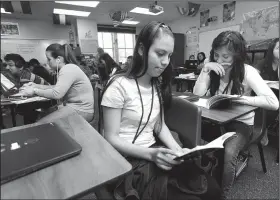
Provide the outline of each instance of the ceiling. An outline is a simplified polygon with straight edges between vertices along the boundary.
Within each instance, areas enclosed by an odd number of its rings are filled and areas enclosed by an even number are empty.
[[[30,1],[30,6],[32,11],[32,15],[29,14],[15,13],[9,15],[7,14],[1,14],[2,17],[26,19],[49,20],[52,21],[52,16],[53,8],[60,8],[74,10],[86,11],[90,11],[91,13],[87,19],[91,19],[97,22],[97,24],[112,24],[112,20],[110,19],[109,14],[112,11],[128,11],[129,16],[134,18],[135,21],[139,21],[141,22],[135,26],[140,28],[152,20],[161,21],[167,23],[178,19],[182,17],[177,10],[176,6],[188,7],[188,1],[184,0],[162,0],[158,1],[158,5],[164,7],[164,13],[157,16],[144,15],[132,13],[129,12],[131,10],[137,6],[149,8],[147,7],[155,1],[151,1],[143,0],[142,1],[136,0],[102,0],[96,8],[92,8],[62,4],[58,4],[53,1]],[[223,3],[220,1],[207,1],[194,1],[193,2],[201,4],[200,10],[202,10],[216,6]],[[71,17],[72,19],[75,17]]]

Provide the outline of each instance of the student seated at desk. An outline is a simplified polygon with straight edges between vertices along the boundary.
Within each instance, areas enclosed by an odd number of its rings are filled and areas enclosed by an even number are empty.
[[[121,180],[113,190],[116,196],[120,195],[126,197],[130,194],[132,198],[169,200],[174,199],[214,199],[218,200],[220,196],[220,190],[217,184],[213,178],[191,162],[185,162],[172,160],[179,154],[189,150],[187,149],[182,149],[172,136],[164,121],[164,109],[169,107],[171,99],[171,74],[172,68],[170,60],[174,47],[174,36],[170,28],[163,23],[153,21],[146,25],[139,34],[133,56],[133,62],[126,73],[118,73],[111,78],[104,89],[101,105],[102,105],[104,120],[104,130],[105,138],[121,153],[126,156],[127,160],[133,165],[133,171]],[[157,138],[165,146],[159,146],[155,139]]]
[[[199,52],[197,55],[198,66],[197,69],[200,70],[204,67],[204,62],[206,58],[205,53],[203,52]]]
[[[86,75],[80,68],[77,63],[71,49],[69,45],[52,44],[46,48],[46,56],[50,67],[58,71],[57,83],[53,86],[43,86],[36,84],[26,84],[22,90],[22,93],[29,96],[36,95],[51,99],[59,100],[62,99],[64,104],[68,107],[72,108],[89,122],[92,121],[93,117],[94,110],[93,89],[89,79]]]
[[[32,73],[30,69],[28,67],[23,57],[22,57],[18,54],[7,54],[4,58],[5,61],[7,65],[6,68],[12,73],[16,80],[16,85],[17,87],[21,87],[24,83],[29,82],[33,82],[37,84],[48,85],[49,85],[49,83],[41,77]]]
[[[15,83],[16,87],[20,87],[24,84],[28,82],[32,82],[38,84],[45,85],[49,85],[49,84],[46,80],[39,76],[32,73],[23,57],[18,54],[7,54],[4,58],[4,59],[6,63],[7,64],[6,69],[10,71],[10,72],[14,78]],[[36,104],[30,103],[26,104],[17,106],[17,113],[22,115],[24,119],[24,124],[27,124],[34,123],[38,117],[38,113],[39,114],[36,110],[37,106],[40,104]],[[42,106],[47,109],[48,108],[52,106],[47,103],[42,103]]]
[[[260,76],[256,69],[249,65],[245,64],[247,56],[246,55],[245,41],[243,37],[240,33],[233,31],[226,31],[219,34],[214,40],[212,44],[212,49],[210,53],[210,62],[206,63],[200,74],[194,87],[194,94],[201,96],[213,96],[217,94],[241,95],[241,99],[235,101],[239,103],[264,108],[270,110],[277,110],[279,106],[279,103],[276,96]],[[226,132],[237,132],[237,136],[225,143],[224,167],[223,178],[223,195],[224,197],[233,184],[236,172],[235,170],[237,163],[237,157],[242,149],[249,141],[250,136],[253,132],[254,118],[254,113],[252,112],[239,118],[225,126]],[[250,96],[252,89],[257,96]]]
[[[33,73],[41,77],[51,84],[52,85],[54,85],[56,81],[56,75],[52,73],[51,73],[46,69],[42,66],[38,60],[34,58],[33,58],[28,62],[29,68],[31,71]]]
[[[259,62],[255,67],[255,68],[259,70],[261,76],[264,80],[271,81],[279,81],[279,38],[275,38],[269,45],[265,59]],[[266,113],[267,121],[267,125],[269,126],[273,123],[274,123],[276,119],[279,114],[279,111],[269,111]],[[266,133],[261,141],[262,145],[267,145],[269,141],[268,140],[267,133]],[[275,89],[272,89],[278,98],[279,100],[279,90]]]

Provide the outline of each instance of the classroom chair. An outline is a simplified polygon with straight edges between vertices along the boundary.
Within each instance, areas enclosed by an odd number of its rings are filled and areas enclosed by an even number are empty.
[[[170,109],[165,112],[165,122],[170,131],[173,131],[177,133],[180,141],[183,145],[183,147],[192,148],[198,145],[201,145],[201,109],[197,106],[190,102],[185,100],[178,97],[173,96],[171,105]]]
[[[267,172],[264,154],[263,151],[263,147],[261,143],[261,140],[267,131],[266,122],[266,110],[261,108],[259,108],[255,113],[254,124],[253,135],[250,141],[244,148],[243,152],[248,150],[248,148],[252,145],[256,144],[258,147],[259,152],[262,166],[263,172],[265,173]],[[250,152],[248,156],[251,157]]]
[[[100,109],[101,99],[101,95],[103,87],[98,83],[94,83],[96,84],[92,84],[94,89],[94,117],[91,123],[90,121],[90,124],[103,136],[103,131],[101,130],[101,126],[102,120],[100,120]]]

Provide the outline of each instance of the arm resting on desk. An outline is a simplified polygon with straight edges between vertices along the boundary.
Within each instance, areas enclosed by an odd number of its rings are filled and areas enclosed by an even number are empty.
[[[206,93],[210,84],[210,78],[209,73],[207,73],[202,70],[195,84],[193,91],[194,94],[200,96],[204,96]]]
[[[51,99],[55,99],[57,100],[63,98],[64,96],[72,85],[75,80],[75,72],[71,71],[74,68],[71,68],[67,66],[68,67],[63,67],[60,72],[59,75],[56,85],[49,88],[43,89],[35,88],[34,91],[36,95]]]
[[[44,89],[50,89],[54,88],[54,85],[44,85],[34,84],[34,88],[46,90]]]
[[[273,92],[261,77],[257,71],[250,66],[250,67],[247,74],[251,74],[247,76],[246,75],[247,82],[250,88],[254,91],[257,96],[242,96],[240,100],[235,100],[235,102],[254,106],[270,110],[277,110],[279,107],[279,102],[277,98]]]

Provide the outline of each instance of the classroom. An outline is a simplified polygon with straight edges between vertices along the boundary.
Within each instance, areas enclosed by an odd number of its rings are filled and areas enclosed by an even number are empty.
[[[258,199],[279,199],[279,1],[232,1],[144,0],[100,0],[96,1],[1,1],[1,183],[1,199],[92,199],[96,200],[111,199],[159,200]]]

